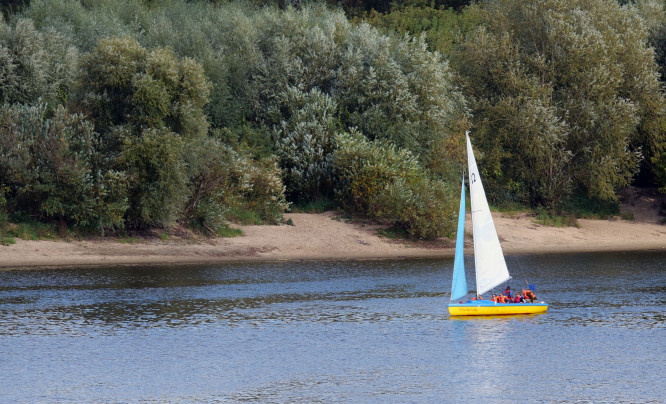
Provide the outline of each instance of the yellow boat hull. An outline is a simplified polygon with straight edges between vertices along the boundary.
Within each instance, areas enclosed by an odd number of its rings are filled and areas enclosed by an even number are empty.
[[[477,315],[482,316],[508,315],[525,314],[535,314],[546,313],[549,305],[545,303],[526,303],[506,304],[486,302],[480,304],[475,302],[469,302],[467,303],[453,303],[448,306],[449,312],[451,316],[473,316]]]

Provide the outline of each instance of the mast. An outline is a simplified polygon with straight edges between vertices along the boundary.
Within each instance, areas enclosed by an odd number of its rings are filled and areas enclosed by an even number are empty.
[[[501,284],[511,278],[509,274],[483,187],[469,137],[469,132],[466,133],[469,175],[469,182],[473,229],[476,284],[476,293],[480,295]]]

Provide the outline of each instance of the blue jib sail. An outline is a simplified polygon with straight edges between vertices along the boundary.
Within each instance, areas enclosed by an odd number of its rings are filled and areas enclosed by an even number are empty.
[[[458,299],[466,295],[468,292],[464,266],[464,238],[465,216],[465,193],[464,178],[463,176],[458,226],[457,234],[453,276],[451,297],[451,301]]]

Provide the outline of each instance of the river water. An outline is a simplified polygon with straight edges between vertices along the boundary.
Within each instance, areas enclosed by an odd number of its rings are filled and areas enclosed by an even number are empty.
[[[547,315],[458,319],[449,317],[446,307],[451,283],[452,259],[429,260],[226,264],[191,267],[88,268],[0,272],[0,403],[233,402],[351,402],[592,402],[663,403],[666,391],[666,254],[660,253],[587,254],[507,256],[514,290],[529,282],[536,285],[538,298],[551,304]],[[468,258],[468,284],[473,288],[473,261]]]

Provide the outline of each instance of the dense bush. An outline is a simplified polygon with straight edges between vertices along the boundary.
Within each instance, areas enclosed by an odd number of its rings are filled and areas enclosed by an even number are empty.
[[[287,91],[284,108],[287,121],[283,121],[277,133],[277,153],[284,171],[285,183],[293,201],[316,199],[329,194],[332,180],[329,157],[334,147],[334,138],[336,126],[335,117],[336,104],[330,98],[315,88],[308,94],[294,88]]]
[[[348,210],[393,223],[415,237],[431,238],[451,233],[458,190],[445,186],[457,182],[464,161],[463,132],[470,127],[491,199],[563,207],[572,194],[582,191],[591,199],[615,200],[617,188],[629,183],[639,169],[666,184],[664,100],[652,48],[663,65],[665,17],[662,4],[645,0],[623,7],[610,0],[519,1],[492,0],[462,8],[466,1],[342,2],[347,9],[389,11],[364,15],[370,23],[349,21],[344,13],[315,4],[265,0],[241,2],[162,0],[32,0],[20,14],[0,22],[0,104],[4,104],[0,160],[0,188],[5,189],[7,213],[22,212],[90,228],[171,226],[179,220],[220,233],[229,218],[246,222],[279,222],[287,201],[336,200]],[[258,8],[257,4],[276,4],[280,7]]]
[[[194,152],[195,145],[203,140],[207,133],[207,121],[203,109],[207,100],[209,85],[201,67],[191,59],[179,58],[169,50],[161,48],[146,50],[130,37],[114,38],[103,39],[83,60],[77,99],[82,109],[90,115],[102,140],[101,149],[108,167],[125,173],[128,183],[128,208],[125,219],[132,227],[170,226],[178,219],[188,198],[187,181],[198,169],[200,157]]]
[[[15,25],[7,24],[0,14],[0,103],[21,103],[34,104],[41,100],[52,106],[59,102],[65,101],[76,77],[78,58],[78,52],[73,46],[69,46],[65,37],[53,32],[38,32],[30,19],[19,19]]]
[[[7,205],[13,213],[21,212],[46,219],[66,221],[78,227],[94,230],[123,226],[123,217],[126,207],[124,174],[113,170],[102,170],[99,166],[99,156],[96,151],[99,139],[92,126],[82,115],[69,113],[64,107],[58,106],[51,116],[43,104],[34,106],[6,104],[0,108],[0,178],[7,191]]]
[[[274,160],[270,159],[256,161],[246,154],[236,151],[214,139],[207,139],[201,146],[201,159],[203,163],[199,171],[190,182],[190,198],[185,206],[184,217],[192,224],[203,227],[216,234],[225,229],[229,216],[250,215],[264,223],[275,224],[282,222],[282,216],[288,205],[285,199],[285,189],[280,178],[281,173]]]
[[[86,7],[67,0],[35,0],[26,12],[42,29],[51,28],[66,33],[84,49],[91,49],[91,37],[132,34],[144,47],[169,47],[179,55],[195,58],[204,68],[213,85],[207,112],[213,128],[228,130],[240,144],[249,143],[254,147],[284,154],[285,145],[277,142],[290,137],[301,138],[306,135],[321,138],[308,130],[330,132],[333,124],[342,131],[356,126],[369,139],[385,139],[414,153],[432,171],[445,176],[451,166],[442,162],[450,148],[451,136],[464,112],[464,101],[454,85],[451,70],[440,54],[428,51],[423,38],[418,37],[385,35],[366,24],[353,25],[342,12],[329,10],[322,6],[307,6],[282,10],[270,8],[257,9],[233,3],[215,6],[202,2],[190,4],[174,0],[166,0],[158,7],[149,7],[138,1],[91,0]],[[325,155],[316,158],[311,154],[300,161],[281,157],[290,196],[295,199],[316,198],[326,190],[313,186],[309,179],[303,184],[298,183],[297,172],[321,172],[321,167],[308,167],[309,160],[316,166]],[[311,113],[297,112],[303,102],[292,94],[294,90],[307,94],[320,93],[334,104],[321,128],[308,128]],[[272,138],[260,135],[273,132]]]
[[[456,64],[465,81],[465,90],[472,105],[475,140],[490,193],[498,200],[507,190],[522,202],[551,205],[567,197],[575,189],[582,189],[590,197],[614,201],[618,189],[629,184],[638,170],[643,155],[652,155],[663,133],[660,127],[664,117],[664,103],[652,49],[647,46],[647,34],[642,21],[633,9],[607,0],[581,1],[577,0],[551,1],[494,0],[478,5],[483,25],[467,37],[461,48]]]
[[[466,8],[459,10],[451,8],[438,8],[427,6],[406,6],[388,13],[382,13],[373,11],[365,15],[363,19],[373,26],[387,30],[393,30],[403,34],[409,34],[413,36],[424,36],[429,49],[439,51],[446,55],[451,53],[468,32],[474,29],[480,22],[475,8]]]
[[[397,227],[402,229],[412,237],[428,239],[451,235],[455,227],[455,209],[456,199],[452,191],[443,182],[429,179],[427,174],[412,153],[384,141],[371,142],[356,132],[337,135],[338,146],[332,157],[334,172],[337,178],[337,198],[349,211],[373,218],[387,220]]]

